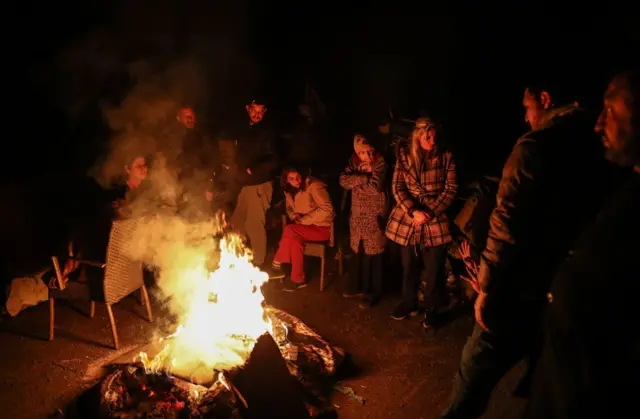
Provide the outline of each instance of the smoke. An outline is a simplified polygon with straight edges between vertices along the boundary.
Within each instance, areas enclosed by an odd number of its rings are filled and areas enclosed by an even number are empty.
[[[109,187],[124,179],[126,165],[139,156],[147,157],[148,176],[136,192],[137,196],[120,210],[138,221],[135,236],[130,246],[131,256],[159,272],[158,284],[165,297],[170,297],[169,308],[175,314],[185,313],[184,303],[193,291],[184,286],[185,272],[204,269],[216,252],[217,238],[224,226],[224,219],[207,211],[202,181],[209,178],[201,172],[214,168],[202,168],[194,161],[201,156],[187,154],[183,144],[186,131],[176,120],[176,113],[181,106],[190,106],[195,109],[200,127],[226,110],[227,103],[251,87],[255,77],[254,66],[245,46],[246,12],[240,2],[194,2],[171,5],[164,2],[134,2],[116,14],[115,23],[95,31],[73,46],[61,59],[61,67],[66,75],[62,102],[71,118],[81,117],[88,106],[98,106],[111,133],[110,139],[93,174],[102,186]]]
[[[255,65],[247,51],[248,14],[244,3],[230,0],[213,2],[204,0],[190,1],[188,7],[177,1],[140,1],[125,2],[121,9],[112,11],[112,19],[79,40],[58,57],[59,90],[58,95],[61,105],[73,122],[85,118],[98,108],[112,135],[92,173],[104,187],[113,184],[122,175],[124,163],[139,155],[151,155],[162,153],[168,167],[174,165],[182,149],[181,139],[176,126],[175,115],[178,108],[186,105],[196,109],[200,129],[218,124],[217,120],[235,100],[251,88],[256,79]]]
[[[102,165],[98,181],[106,187],[119,179],[123,174],[125,164],[138,156],[156,156],[164,164],[151,170],[179,169],[179,158],[183,150],[184,131],[176,120],[176,112],[184,103],[201,102],[206,98],[197,96],[193,93],[209,91],[209,83],[202,64],[192,59],[185,59],[157,72],[148,62],[142,61],[131,63],[129,67],[130,75],[134,85],[122,102],[117,106],[104,106],[104,115],[113,134],[106,157]]]

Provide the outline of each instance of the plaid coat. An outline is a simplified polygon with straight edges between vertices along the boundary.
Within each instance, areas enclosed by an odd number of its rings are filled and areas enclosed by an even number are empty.
[[[444,152],[428,155],[420,168],[411,167],[406,146],[398,148],[397,162],[392,181],[392,189],[396,204],[390,215],[386,229],[386,235],[389,239],[402,246],[417,245],[429,247],[435,247],[452,242],[449,220],[445,212],[453,202],[458,189],[455,163],[450,152]],[[410,214],[410,210],[421,210],[430,215],[430,219],[418,229],[413,228],[413,218]]]
[[[355,152],[345,169],[340,176],[340,184],[344,189],[352,191],[350,222],[350,248],[357,253],[361,241],[362,241],[365,254],[372,255],[383,253],[385,249],[386,239],[384,232],[384,222],[387,211],[387,197],[384,189],[387,166],[382,155],[377,153],[371,167],[371,173],[363,173],[358,170],[361,162]]]

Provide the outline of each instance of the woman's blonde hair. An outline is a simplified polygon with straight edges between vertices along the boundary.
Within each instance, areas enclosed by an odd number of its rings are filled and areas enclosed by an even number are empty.
[[[435,121],[428,117],[422,117],[417,120],[409,142],[409,154],[408,158],[410,166],[418,169],[424,157],[424,152],[421,148],[419,139],[422,133],[428,132],[430,130],[436,131]]]

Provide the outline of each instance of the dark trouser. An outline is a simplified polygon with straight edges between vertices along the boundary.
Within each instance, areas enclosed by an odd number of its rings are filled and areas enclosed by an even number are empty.
[[[463,350],[459,368],[455,378],[452,397],[449,406],[441,416],[445,419],[454,419],[458,418],[471,419],[478,418],[484,413],[494,387],[499,381],[512,367],[536,348],[539,326],[539,307],[532,307],[523,302],[521,309],[522,316],[515,313],[501,312],[505,316],[519,319],[512,327],[497,334],[484,331],[481,327],[475,324],[473,331]]]
[[[381,297],[383,290],[383,262],[384,254],[382,253],[375,255],[365,255],[361,240],[358,251],[349,265],[349,275],[347,287],[348,293],[353,294],[362,292],[377,300]]]
[[[11,282],[12,280],[8,265],[5,261],[4,258],[0,257],[0,314],[4,313],[8,296],[10,291]]]
[[[403,270],[402,295],[403,303],[409,307],[413,308],[417,307],[418,299],[417,295],[419,284],[421,279],[426,284],[424,290],[424,308],[428,310],[435,309],[442,300],[446,289],[446,279],[443,274],[443,267],[445,260],[446,252],[445,245],[434,247],[425,247],[421,248],[413,246],[403,246],[401,249],[401,258]]]

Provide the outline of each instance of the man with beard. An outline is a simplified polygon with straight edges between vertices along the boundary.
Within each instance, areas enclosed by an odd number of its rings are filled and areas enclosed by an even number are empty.
[[[253,254],[253,263],[258,266],[264,264],[267,252],[266,212],[270,208],[273,192],[273,182],[278,172],[278,161],[275,150],[275,135],[268,123],[264,119],[267,109],[264,100],[257,98],[245,106],[248,118],[241,125],[235,135],[237,144],[236,159],[236,180],[241,187],[236,206],[230,220],[232,227],[245,235],[249,238]]]
[[[579,239],[573,255],[559,270],[553,282],[550,295],[552,301],[547,312],[544,347],[534,377],[526,418],[566,419],[581,418],[607,418],[626,417],[634,408],[637,385],[631,384],[637,375],[640,364],[640,341],[637,330],[640,318],[636,304],[640,289],[637,260],[639,249],[637,243],[640,230],[640,71],[636,68],[613,78],[605,93],[604,104],[595,129],[601,136],[607,159],[620,166],[633,168],[629,178],[623,182],[593,223]]]
[[[197,117],[192,107],[181,107],[177,113],[176,118],[179,123],[179,129],[182,140],[182,151],[178,160],[178,166],[180,182],[185,191],[181,212],[188,217],[211,216],[212,184],[211,180],[216,168],[216,151],[214,146],[197,127]]]
[[[481,257],[476,286],[479,292],[475,305],[475,327],[463,351],[459,369],[456,375],[452,400],[442,417],[471,419],[481,416],[498,381],[523,357],[534,354],[539,344],[539,332],[542,313],[547,303],[547,295],[556,267],[567,256],[576,237],[589,220],[596,214],[608,189],[609,178],[599,143],[593,132],[593,120],[562,89],[567,85],[559,80],[544,80],[526,85],[522,102],[525,109],[525,120],[532,129],[519,139],[504,166],[496,200],[496,206],[491,215],[487,242]]]

